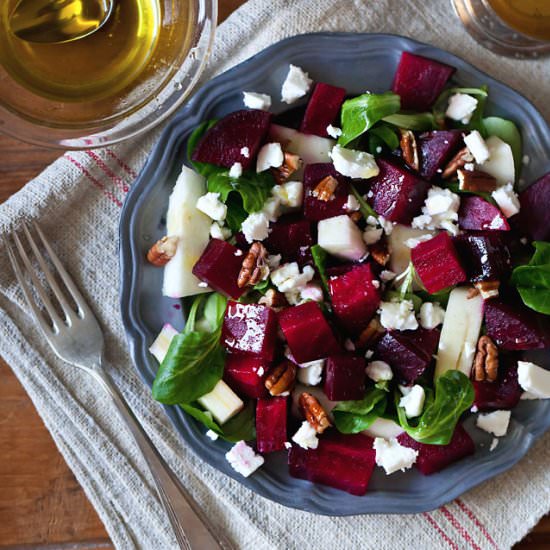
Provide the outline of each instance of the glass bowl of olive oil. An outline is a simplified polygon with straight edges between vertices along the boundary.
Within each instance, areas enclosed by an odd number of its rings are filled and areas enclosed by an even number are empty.
[[[19,0],[1,0],[0,5],[0,131],[26,141],[45,146],[66,149],[85,149],[111,145],[147,131],[170,115],[190,94],[205,66],[213,40],[217,15],[217,0],[115,0],[114,10],[105,25],[89,36],[65,43],[39,43],[24,41],[10,30],[9,17]]]

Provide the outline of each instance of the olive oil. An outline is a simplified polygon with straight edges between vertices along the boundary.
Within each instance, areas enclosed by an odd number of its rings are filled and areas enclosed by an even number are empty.
[[[488,0],[488,3],[501,19],[511,27],[521,33],[542,41],[550,41],[550,0]]]
[[[3,0],[0,9],[0,61],[6,70],[21,85],[44,97],[64,102],[95,101],[109,96],[113,96],[133,82],[144,70],[151,58],[157,44],[161,18],[159,0],[116,0],[114,11],[104,26],[89,36],[71,42],[56,44],[43,44],[27,42],[15,36],[8,26],[9,15],[18,0]]]

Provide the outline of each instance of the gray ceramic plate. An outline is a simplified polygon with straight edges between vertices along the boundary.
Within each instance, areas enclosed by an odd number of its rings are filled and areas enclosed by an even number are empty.
[[[164,219],[168,198],[185,157],[185,144],[190,132],[203,120],[220,117],[242,107],[242,90],[269,93],[274,99],[273,112],[284,112],[285,106],[279,102],[281,84],[291,63],[303,67],[314,80],[345,87],[349,93],[358,94],[367,90],[381,92],[389,89],[401,52],[407,50],[440,60],[458,68],[454,81],[462,86],[490,85],[489,113],[513,119],[520,125],[525,143],[525,152],[531,159],[522,176],[528,182],[550,169],[550,131],[544,119],[524,97],[476,69],[461,59],[444,51],[403,37],[377,34],[326,34],[299,35],[276,44],[204,85],[187,105],[181,109],[166,128],[126,199],[120,222],[121,280],[121,310],[133,360],[144,381],[151,386],[158,365],[147,349],[164,323],[169,322],[178,328],[184,326],[184,314],[178,301],[161,297],[162,271],[146,264],[145,255],[150,245],[164,234]],[[285,452],[268,455],[265,467],[246,480],[234,472],[223,457],[230,445],[221,441],[213,442],[205,436],[203,427],[174,407],[166,407],[166,412],[185,441],[202,459],[261,495],[287,506],[327,515],[348,515],[362,513],[412,513],[435,509],[478,484],[508,469],[523,457],[533,443],[550,425],[550,401],[523,401],[514,411],[509,433],[492,453],[488,448],[492,438],[474,427],[471,418],[466,426],[478,445],[476,454],[432,476],[422,476],[415,470],[386,477],[378,467],[370,482],[368,494],[361,497],[289,477]]]

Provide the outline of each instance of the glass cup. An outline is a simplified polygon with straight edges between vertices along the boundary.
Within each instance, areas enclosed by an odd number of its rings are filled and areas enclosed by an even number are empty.
[[[535,58],[550,53],[550,0],[451,0],[454,10],[463,23],[469,34],[485,47],[496,53],[507,56],[519,58]]]

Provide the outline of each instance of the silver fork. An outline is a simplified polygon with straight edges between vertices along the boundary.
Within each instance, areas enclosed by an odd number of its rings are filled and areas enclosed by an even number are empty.
[[[101,329],[94,315],[37,224],[33,224],[42,244],[66,290],[61,289],[27,226],[23,224],[23,232],[50,288],[62,311],[60,316],[35,272],[30,259],[19,236],[14,232],[12,238],[24,267],[22,269],[10,242],[5,238],[6,249],[15,274],[34,317],[44,336],[56,354],[63,360],[85,371],[94,378],[111,398],[113,403],[130,430],[148,465],[161,501],[165,508],[180,547],[186,549],[214,550],[234,548],[230,542],[215,530],[211,522],[200,509],[161,456],[111,379],[101,365],[104,341]],[[49,320],[43,313],[33,298],[30,286],[25,278],[25,271],[30,278]],[[68,293],[77,306],[75,311],[68,298]]]

